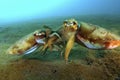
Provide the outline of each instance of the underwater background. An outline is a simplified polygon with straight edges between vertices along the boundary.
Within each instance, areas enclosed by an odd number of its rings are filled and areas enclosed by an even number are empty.
[[[44,55],[40,54],[40,49],[30,54],[26,55],[11,55],[6,53],[6,50],[13,44],[18,40],[30,33],[33,32],[38,29],[42,29],[42,26],[46,25],[51,27],[53,30],[57,30],[63,23],[64,20],[73,18],[77,20],[79,24],[82,21],[101,26],[118,35],[120,35],[120,0],[58,0],[43,0],[45,1],[39,0],[6,0],[2,1],[2,0],[0,2],[0,80],[120,80],[120,47],[110,50],[91,50],[81,46],[82,45],[75,44],[72,50],[71,50],[69,58],[71,61],[70,63],[66,64],[64,60],[64,57],[61,57],[60,52],[56,51],[49,51]]]

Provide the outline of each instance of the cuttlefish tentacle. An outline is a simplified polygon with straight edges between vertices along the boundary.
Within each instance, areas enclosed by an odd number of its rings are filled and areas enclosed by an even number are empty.
[[[73,34],[68,41],[66,46],[65,53],[65,61],[68,62],[68,57],[73,46],[74,45],[75,37]]]
[[[61,42],[62,40],[62,39],[58,33],[56,32],[51,33],[48,37],[48,42],[47,40],[43,47],[41,51],[45,51],[47,47],[48,48],[49,47],[52,52],[53,46],[55,43],[56,41],[57,43],[58,38]]]

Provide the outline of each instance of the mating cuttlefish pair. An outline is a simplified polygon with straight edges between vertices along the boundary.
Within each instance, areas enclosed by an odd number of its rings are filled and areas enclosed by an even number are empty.
[[[80,25],[76,20],[72,19],[68,19],[70,20],[65,20],[63,24],[58,30],[54,31],[50,28],[48,27],[44,30],[38,30],[30,34],[18,41],[8,49],[7,53],[14,54],[28,54],[33,52],[40,47],[42,47],[41,51],[46,52],[48,48],[51,50],[53,50],[53,48],[59,48],[61,51],[62,53],[64,50],[65,61],[68,61],[68,58],[70,51],[72,48],[75,42],[87,48],[92,49],[100,50],[105,49],[113,49],[119,46],[120,46],[120,37],[103,28],[96,25],[91,24],[83,22],[80,22]]]

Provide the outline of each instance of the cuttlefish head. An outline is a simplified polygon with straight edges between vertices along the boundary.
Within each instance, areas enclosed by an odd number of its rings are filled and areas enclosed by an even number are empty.
[[[33,32],[35,33],[33,34],[36,42],[37,44],[35,45],[34,45],[30,48],[23,53],[25,54],[29,54],[33,52],[41,46],[39,45],[38,44],[44,44],[45,44],[46,32],[44,31],[35,31],[37,32]]]
[[[70,20],[66,20],[63,22],[64,28],[68,28],[76,31],[78,28],[78,24],[76,20],[74,19],[68,19]]]
[[[44,41],[46,37],[46,32],[44,31],[36,31],[34,34],[35,39],[38,44],[44,44],[46,42]]]

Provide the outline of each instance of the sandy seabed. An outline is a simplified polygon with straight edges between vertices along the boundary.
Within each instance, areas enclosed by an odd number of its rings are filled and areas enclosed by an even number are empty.
[[[15,61],[13,61],[9,64],[6,66],[5,64],[5,68],[3,65],[4,68],[0,70],[0,80],[119,80],[120,74],[120,54],[118,53],[109,53],[111,54],[107,54],[104,58],[91,60],[92,61],[91,64],[85,64],[74,62],[70,62],[72,63],[65,64],[65,62],[62,62],[58,64],[53,62],[43,62],[39,60],[29,59],[22,59]],[[89,60],[86,61],[89,62]]]

